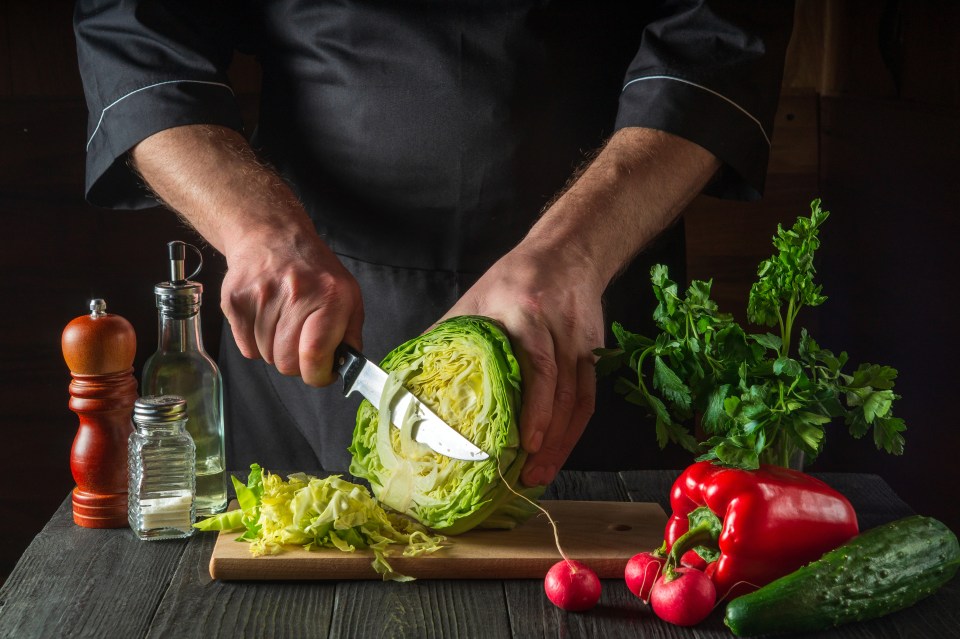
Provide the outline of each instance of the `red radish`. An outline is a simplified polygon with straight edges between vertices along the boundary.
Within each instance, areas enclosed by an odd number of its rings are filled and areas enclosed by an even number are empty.
[[[569,611],[583,611],[594,607],[599,601],[601,594],[601,583],[595,572],[583,563],[569,559],[562,549],[559,539],[559,532],[555,521],[546,509],[526,496],[514,490],[506,480],[497,465],[497,470],[506,487],[517,496],[526,501],[546,515],[553,530],[556,547],[563,560],[553,565],[546,575],[544,581],[545,592],[550,601],[562,609]]]
[[[681,565],[702,571],[706,569],[708,563],[694,550],[692,549],[683,554],[680,561]]]
[[[649,602],[651,589],[661,572],[666,558],[653,552],[642,552],[633,556],[627,563],[624,574],[626,584],[629,590],[645,602]]]
[[[651,603],[654,613],[663,620],[676,625],[689,626],[698,624],[710,614],[716,601],[716,592],[713,582],[702,572],[685,567],[674,570],[668,567],[665,573],[655,584],[651,593]]]
[[[582,611],[592,608],[598,603],[601,593],[601,583],[595,572],[584,564],[578,561],[565,559],[556,563],[547,573],[544,583],[545,592],[552,603],[561,608],[568,611]]]

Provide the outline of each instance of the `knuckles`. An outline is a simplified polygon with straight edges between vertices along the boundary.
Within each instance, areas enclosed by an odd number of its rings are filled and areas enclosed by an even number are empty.
[[[274,365],[280,373],[286,376],[300,376],[300,364],[297,359],[284,355],[279,355],[275,358]]]
[[[575,389],[571,388],[559,388],[555,394],[554,403],[555,408],[564,414],[568,414],[574,410],[579,404],[579,396]]]

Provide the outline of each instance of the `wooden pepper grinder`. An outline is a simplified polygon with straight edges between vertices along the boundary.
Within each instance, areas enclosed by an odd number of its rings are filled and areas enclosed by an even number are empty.
[[[136,334],[130,323],[121,316],[106,313],[106,304],[101,298],[90,301],[91,314],[74,318],[62,332],[62,352],[71,375],[69,408],[79,416],[79,427],[71,451],[71,470],[77,485],[72,494],[73,516],[75,524],[89,528],[117,528],[127,526],[127,446],[132,427],[132,410],[137,397],[137,383],[133,375],[133,362],[136,350]]]

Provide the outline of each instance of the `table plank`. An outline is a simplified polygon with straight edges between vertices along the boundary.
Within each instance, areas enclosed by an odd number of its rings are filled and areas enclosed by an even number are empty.
[[[890,521],[914,514],[913,509],[900,498],[887,483],[875,474],[823,473],[810,473],[815,477],[819,478],[848,498],[854,507],[858,517],[858,523],[861,530],[866,530]]]
[[[543,496],[544,500],[558,499],[569,500],[637,501],[657,501],[652,499],[642,500],[631,499],[617,473],[613,472],[561,471],[556,479],[547,489]]]
[[[630,638],[654,636],[649,634],[652,618],[649,608],[627,590],[621,580],[605,579],[602,583],[601,599],[596,607],[585,613],[572,613],[561,610],[548,601],[544,593],[542,580],[511,581],[505,583],[510,606],[508,611],[514,637],[575,637]]]
[[[494,639],[512,637],[507,617],[501,612],[507,608],[503,583],[499,580],[442,580],[419,580],[406,583],[389,582],[373,584],[366,582],[342,582],[337,587],[337,604],[329,634],[331,638],[383,637],[419,639],[426,637],[460,638],[479,637]]]
[[[633,471],[623,471],[619,474],[628,498],[632,501],[648,501],[660,504],[669,517],[672,511],[669,498],[672,485],[681,472],[680,470],[635,470]]]
[[[72,523],[72,505],[69,496],[33,541],[0,591],[0,637],[54,637],[69,633],[75,637],[144,636],[150,626],[154,612],[165,592],[186,545],[183,541],[140,541],[127,529],[102,530],[82,528]]]
[[[147,637],[192,637],[236,639],[240,637],[327,637],[336,598],[335,583],[318,583],[271,582],[266,588],[254,582],[235,582],[228,584],[210,579],[208,565],[216,534],[197,534],[190,541],[149,629]]]

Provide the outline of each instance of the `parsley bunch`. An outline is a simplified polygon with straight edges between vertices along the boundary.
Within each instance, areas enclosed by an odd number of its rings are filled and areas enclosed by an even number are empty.
[[[749,296],[747,315],[752,324],[778,328],[778,333],[748,333],[728,314],[722,314],[710,296],[711,282],[693,281],[683,295],[663,264],[652,267],[651,278],[658,304],[653,315],[660,332],[655,339],[632,333],[616,322],[612,326],[619,348],[596,350],[598,374],[604,375],[628,369],[631,376],[618,376],[614,388],[630,402],[646,407],[655,417],[656,436],[661,449],[671,441],[699,455],[698,460],[712,460],[731,467],[754,469],[761,463],[789,466],[792,455],[801,450],[811,462],[822,451],[827,425],[842,421],[856,439],[862,437],[872,428],[876,446],[892,454],[903,454],[905,422],[893,416],[895,368],[862,363],[851,376],[843,371],[849,357],[821,348],[805,329],[801,329],[795,355],[791,350],[795,319],[804,306],[816,307],[826,300],[815,281],[814,254],[819,245],[818,230],[830,213],[821,209],[819,198],[811,203],[811,217],[800,217],[789,231],[780,226],[773,242],[778,253],[761,263]],[[699,443],[688,427],[697,415],[707,439]]]

